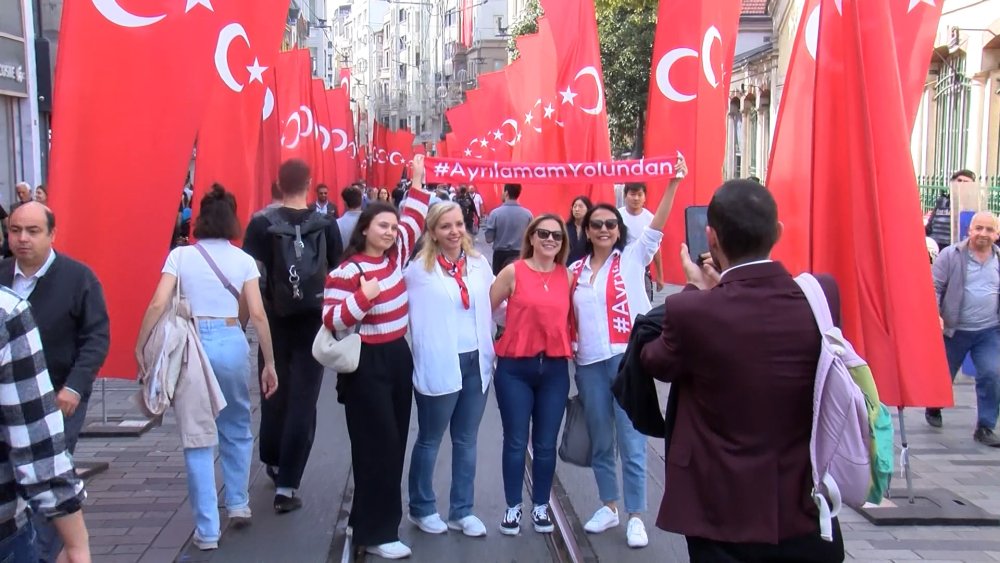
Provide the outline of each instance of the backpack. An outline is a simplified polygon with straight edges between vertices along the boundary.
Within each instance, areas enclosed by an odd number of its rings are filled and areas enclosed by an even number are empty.
[[[819,510],[819,521],[821,538],[832,541],[832,519],[838,515],[843,504],[858,508],[865,502],[871,485],[871,438],[869,416],[863,392],[855,382],[848,365],[865,364],[833,323],[827,299],[818,281],[810,274],[806,273],[794,278],[808,300],[821,335],[821,348],[814,387],[810,454],[813,486],[811,495]]]
[[[267,230],[271,236],[272,248],[272,266],[267,273],[267,291],[269,304],[274,314],[283,318],[300,313],[314,312],[322,308],[325,281],[330,268],[327,257],[327,242],[325,232],[330,221],[321,214],[313,212],[301,225],[293,225],[282,216],[279,207],[265,210],[264,216],[271,223]]]

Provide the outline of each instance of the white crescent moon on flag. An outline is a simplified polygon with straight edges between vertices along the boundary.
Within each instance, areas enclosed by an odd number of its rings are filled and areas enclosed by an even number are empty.
[[[712,25],[706,32],[703,40],[702,49],[702,64],[704,73],[706,78],[713,88],[717,87],[719,83],[715,72],[712,66],[711,55],[713,43],[717,41],[721,48],[722,42],[721,34],[716,26]]]
[[[673,101],[680,102],[687,102],[696,98],[696,94],[686,94],[679,91],[674,87],[670,81],[670,72],[674,63],[683,58],[693,57],[697,58],[698,54],[695,50],[684,47],[676,48],[666,53],[657,64],[655,75],[658,88],[664,96]]]
[[[543,128],[532,125],[532,129],[537,133],[542,133],[542,129]],[[532,112],[533,114],[534,108],[538,108],[541,104],[541,99],[538,99],[533,107]]]
[[[285,128],[287,129],[288,124],[294,119],[297,125],[297,130],[292,142],[284,146],[289,149],[295,149],[298,145],[302,136],[301,131],[301,118],[299,112],[296,112],[289,117],[285,124]],[[282,139],[284,145],[284,136],[283,134]]]
[[[516,143],[516,138],[519,131],[519,125],[517,121],[513,119],[507,119],[501,124],[500,129],[507,125],[511,125],[513,129],[514,134],[510,141],[503,141],[510,146],[514,146]]]
[[[311,108],[304,105],[300,106],[300,111],[308,117],[308,124],[304,131],[299,134],[303,137],[313,134],[314,120]]]
[[[375,154],[375,161],[380,164],[385,164],[386,162],[387,161],[382,158],[382,155],[387,155],[387,152],[383,149],[377,149],[377,150]]]
[[[265,92],[264,101],[262,111],[262,120],[267,120],[273,113],[275,105],[275,100],[273,91],[268,87]]]
[[[341,152],[347,148],[349,144],[348,141],[348,137],[345,131],[339,128],[331,129],[330,133],[340,138],[340,143],[333,148],[334,152]]]
[[[244,86],[235,79],[230,68],[228,60],[228,51],[231,44],[237,37],[242,38],[249,48],[250,44],[246,32],[242,25],[238,23],[230,23],[223,28],[220,32],[215,51],[214,58],[216,68],[219,75],[225,85],[233,91],[238,93],[242,91]]]
[[[402,154],[398,151],[394,151],[389,153],[388,162],[392,165],[401,165],[405,163],[405,161]],[[399,156],[399,162],[394,161],[394,157]]]
[[[331,142],[331,136],[329,130],[321,125],[317,125],[317,131],[320,137],[324,138],[321,145],[321,150],[325,151],[330,146]]]
[[[100,14],[113,24],[123,27],[130,28],[136,28],[148,26],[158,22],[166,17],[166,14],[148,17],[135,15],[127,11],[118,4],[116,0],[92,0],[93,4]]]
[[[590,76],[594,79],[598,94],[596,105],[592,108],[580,108],[582,112],[592,115],[599,115],[604,107],[604,92],[600,77],[595,67],[593,66],[587,66],[580,70],[575,77],[574,81],[585,75]]]
[[[345,87],[345,88],[349,86],[349,81],[347,77],[346,76],[341,78],[340,85],[341,87]]]
[[[820,8],[818,4],[810,13],[807,20],[805,31],[805,39],[807,51],[815,61],[817,54],[818,38],[820,19]]]
[[[351,150],[351,157],[352,159],[357,158],[357,147],[356,143],[352,141],[348,145],[348,146]],[[346,134],[345,137],[346,139]]]

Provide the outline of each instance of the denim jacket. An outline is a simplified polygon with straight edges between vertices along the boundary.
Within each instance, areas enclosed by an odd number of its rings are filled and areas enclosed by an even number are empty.
[[[932,268],[935,290],[940,314],[943,320],[944,328],[944,334],[949,337],[954,335],[958,322],[965,290],[966,272],[966,258],[968,250],[968,238],[944,249],[935,261]],[[1000,247],[993,245],[993,253],[1000,259]]]

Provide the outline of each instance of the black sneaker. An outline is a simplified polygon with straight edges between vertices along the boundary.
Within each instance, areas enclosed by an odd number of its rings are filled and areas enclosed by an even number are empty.
[[[274,498],[274,508],[276,512],[280,514],[289,512],[300,509],[303,504],[301,498],[294,496],[290,497],[285,495],[277,494]]]
[[[516,506],[507,508],[503,519],[500,525],[500,532],[505,535],[518,535],[520,530],[520,522],[522,515],[522,508],[520,503]]]
[[[996,448],[1000,448],[1000,438],[991,429],[984,427],[978,427],[973,436],[975,441],[988,446]]]
[[[932,427],[937,428],[941,428],[943,425],[942,410],[939,408],[927,408],[925,411],[925,419],[928,424]]]
[[[554,526],[548,514],[548,504],[541,505],[537,505],[533,508],[532,515],[532,519],[535,531],[539,533],[550,533],[554,531]]]

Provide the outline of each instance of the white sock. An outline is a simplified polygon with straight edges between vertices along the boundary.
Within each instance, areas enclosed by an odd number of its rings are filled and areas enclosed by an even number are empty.
[[[295,489],[290,487],[276,487],[276,494],[288,497],[292,497],[295,496]]]

